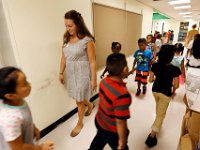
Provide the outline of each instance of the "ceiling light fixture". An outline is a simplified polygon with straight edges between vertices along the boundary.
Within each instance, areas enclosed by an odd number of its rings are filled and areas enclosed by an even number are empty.
[[[193,20],[190,18],[188,18],[183,20],[186,22],[189,22]]]
[[[173,8],[177,10],[178,9],[186,9],[191,8],[191,5],[186,5],[182,6],[177,6]]]
[[[178,14],[183,15],[188,15],[193,13],[191,12],[181,12]]]
[[[176,0],[172,1],[167,2],[171,5],[183,4],[187,4],[190,3],[190,0]]]

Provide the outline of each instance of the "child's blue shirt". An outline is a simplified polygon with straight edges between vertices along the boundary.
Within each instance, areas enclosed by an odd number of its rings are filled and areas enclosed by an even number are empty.
[[[134,53],[134,57],[137,61],[137,65],[136,70],[143,71],[148,71],[149,69],[149,65],[153,57],[152,51],[147,49],[145,51],[141,51],[140,49],[138,50]]]

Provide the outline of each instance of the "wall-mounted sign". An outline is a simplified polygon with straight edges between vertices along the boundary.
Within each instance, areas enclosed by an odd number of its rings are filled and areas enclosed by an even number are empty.
[[[178,39],[179,42],[183,42],[186,38],[188,30],[189,22],[180,22],[180,26],[179,30]]]

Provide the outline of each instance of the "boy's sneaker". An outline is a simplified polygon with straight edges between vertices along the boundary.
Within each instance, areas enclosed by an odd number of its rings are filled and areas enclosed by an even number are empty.
[[[137,89],[136,96],[139,96],[141,92],[141,89]]]
[[[151,148],[157,145],[157,140],[156,135],[153,137],[149,136],[151,135],[149,134],[145,142],[146,145],[150,148]]]
[[[143,94],[146,94],[146,86],[143,86]]]

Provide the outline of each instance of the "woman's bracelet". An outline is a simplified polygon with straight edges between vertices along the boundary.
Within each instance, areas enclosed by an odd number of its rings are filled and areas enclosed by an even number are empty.
[[[63,73],[60,73],[60,75],[63,75]]]

